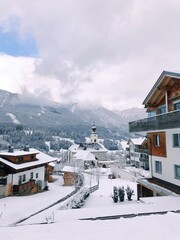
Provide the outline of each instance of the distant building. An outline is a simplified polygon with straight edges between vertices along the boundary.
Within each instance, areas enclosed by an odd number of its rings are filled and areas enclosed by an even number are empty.
[[[0,154],[0,197],[4,197],[14,195],[23,195],[36,192],[41,191],[47,188],[48,172],[47,168],[49,163],[55,161],[55,159],[46,154],[43,153],[35,149],[27,147],[23,150],[16,150],[10,147],[8,151],[1,151]]]
[[[130,162],[132,166],[139,167],[141,167],[145,169],[145,170],[149,170],[149,164],[148,149],[147,138],[143,137],[138,137],[140,138],[133,138],[129,139],[127,143],[128,147],[126,149],[126,155],[129,159]]]
[[[9,135],[0,135],[0,149],[6,149],[11,143],[12,142]]]
[[[62,170],[60,171],[63,173],[64,185],[65,186],[74,186],[76,184],[78,173],[79,168],[75,167],[68,166],[64,166]]]
[[[98,135],[96,131],[96,127],[95,124],[93,124],[89,142],[86,142],[78,144],[73,144],[68,150],[68,163],[72,166],[77,166],[82,167],[85,169],[90,168],[88,167],[93,167],[97,166],[98,162],[106,161],[106,155],[108,151],[103,145],[99,143],[98,139]]]
[[[165,195],[169,194],[164,189],[168,189],[171,191],[176,192],[180,194],[180,74],[178,73],[163,71],[145,99],[143,103],[147,110],[148,114],[148,118],[128,123],[130,132],[141,132],[147,131],[148,146],[149,152],[150,167],[152,178],[147,181],[141,180],[139,187],[139,196]]]

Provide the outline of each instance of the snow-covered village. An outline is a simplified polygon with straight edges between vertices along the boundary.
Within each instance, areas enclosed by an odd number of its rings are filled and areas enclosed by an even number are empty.
[[[179,183],[180,175],[180,163],[179,132],[180,128],[179,115],[179,110],[180,74],[163,71],[143,102],[149,111],[149,118],[135,121],[129,123],[129,131],[147,131],[144,137],[133,138],[120,142],[121,150],[111,152],[112,158],[109,151],[104,147],[103,142],[98,136],[98,130],[94,122],[91,128],[90,135],[85,142],[72,144],[67,151],[63,151],[61,158],[55,158],[26,145],[22,150],[15,149],[11,146],[6,150],[0,152],[0,184],[0,222],[2,239],[9,239],[14,236],[18,239],[46,239],[50,238],[55,239],[61,238],[76,239],[96,239],[100,237],[117,239],[121,236],[126,239],[153,239],[165,239],[169,238],[178,239],[180,231],[176,226],[180,219],[180,187]],[[171,86],[168,95],[162,90],[167,84]],[[156,115],[157,110],[165,111],[161,108],[167,109],[166,113]],[[145,232],[149,234],[144,236]]]
[[[35,240],[64,239],[73,240],[110,240],[164,240],[168,239],[179,240],[180,230],[178,226],[180,222],[180,83],[179,48],[180,4],[178,0],[156,1],[111,1],[98,0],[86,1],[82,0],[56,1],[42,0],[26,2],[19,0],[10,1],[0,0],[0,206],[0,240]]]

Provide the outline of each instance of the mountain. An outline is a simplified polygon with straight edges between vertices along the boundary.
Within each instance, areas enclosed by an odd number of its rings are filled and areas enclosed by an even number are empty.
[[[1,90],[0,88],[0,108],[3,108],[7,106],[5,105],[14,105],[14,102],[15,104],[18,100],[18,94],[9,92],[4,90]]]
[[[129,137],[128,126],[128,122],[134,120],[141,118],[146,117],[144,109],[140,109],[136,108],[120,111],[111,111],[103,107],[83,104],[74,103],[70,104],[63,105],[58,103],[50,103],[45,106],[23,103],[20,95],[1,90],[0,91],[0,123],[6,123],[17,125],[22,125],[26,129],[33,129],[47,131],[49,130],[58,132],[58,134],[66,137],[83,138],[90,135],[91,129],[93,122],[96,124],[98,132],[100,138],[117,139],[125,138]]]
[[[113,111],[117,114],[122,117],[122,120],[123,118],[125,122],[135,121],[136,120],[144,118],[147,118],[147,114],[145,109],[143,108],[129,108],[131,109],[127,109],[120,111]]]

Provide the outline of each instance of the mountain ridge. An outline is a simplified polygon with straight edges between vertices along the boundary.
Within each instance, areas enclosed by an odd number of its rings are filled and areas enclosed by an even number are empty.
[[[51,102],[45,106],[32,104],[23,102],[20,94],[12,93],[4,90],[0,90],[0,123],[9,123],[20,124],[32,128],[44,128],[61,129],[65,132],[71,132],[75,131],[77,135],[78,134],[85,135],[89,130],[94,122],[98,128],[100,133],[104,137],[108,137],[119,136],[125,137],[129,136],[128,127],[128,122],[141,118],[146,117],[144,109],[137,108],[133,108],[120,111],[112,111],[104,107],[84,104],[78,103],[77,102],[68,104],[53,103]]]

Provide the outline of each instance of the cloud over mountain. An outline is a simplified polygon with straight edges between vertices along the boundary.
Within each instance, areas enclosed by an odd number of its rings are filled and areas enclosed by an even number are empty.
[[[18,81],[27,87],[28,91],[36,92],[42,90],[42,92],[49,92],[47,95],[57,100],[62,101],[77,99],[81,101],[88,100],[100,103],[109,108],[126,108],[132,106],[140,106],[149,89],[163,70],[179,69],[180,48],[179,50],[180,33],[179,29],[180,25],[180,3],[178,0],[156,1],[145,2],[141,0],[127,0],[129,1],[117,0],[112,1],[106,0],[94,0],[90,1],[78,0],[55,0],[51,1],[47,0],[29,1],[18,0],[12,1],[1,0],[0,19],[0,24],[3,31],[14,31],[18,34],[20,41],[25,41],[25,39],[31,36],[36,43],[38,50],[38,57],[32,57],[32,66],[24,73],[24,80],[22,76],[23,68],[21,71],[21,76]]]

